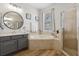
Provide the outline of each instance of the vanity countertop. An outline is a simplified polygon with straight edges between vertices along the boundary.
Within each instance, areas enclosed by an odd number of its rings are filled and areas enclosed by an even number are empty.
[[[0,37],[9,36],[20,35],[21,35],[27,35],[23,33],[23,34],[22,33],[12,34],[8,33],[10,34],[0,34]]]

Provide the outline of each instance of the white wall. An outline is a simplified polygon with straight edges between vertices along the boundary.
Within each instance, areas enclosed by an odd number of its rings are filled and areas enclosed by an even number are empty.
[[[0,36],[14,35],[19,34],[26,34],[30,32],[30,23],[32,23],[32,31],[34,31],[38,32],[38,23],[39,22],[35,21],[35,16],[38,16],[38,11],[35,9],[30,7],[29,9],[27,6],[27,9],[22,7],[21,10],[10,5],[10,4],[9,4],[4,3],[0,4],[0,21],[4,19],[3,18],[4,13],[8,12],[9,11],[13,11],[17,12],[23,17],[24,21],[24,22],[23,26],[19,29],[17,30],[13,30],[8,28],[3,24],[5,23],[2,23],[4,30],[0,28]],[[31,20],[26,19],[26,13],[31,13]]]

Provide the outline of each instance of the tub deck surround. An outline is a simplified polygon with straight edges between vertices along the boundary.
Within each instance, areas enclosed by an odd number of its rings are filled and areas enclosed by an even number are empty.
[[[48,40],[52,39],[59,40],[56,34],[52,34],[44,32],[43,33],[39,34],[41,33],[30,33],[28,36],[29,40],[45,40],[48,39],[46,40],[50,39]]]
[[[41,33],[43,34],[36,33],[32,33],[30,34],[29,35],[29,47],[30,51],[32,49],[59,49],[59,39],[55,36],[54,36],[49,33]]]

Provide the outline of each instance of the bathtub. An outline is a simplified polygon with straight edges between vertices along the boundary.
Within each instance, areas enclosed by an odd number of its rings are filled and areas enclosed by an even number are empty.
[[[47,33],[40,33],[42,34],[36,33],[30,33],[29,35],[29,39],[32,40],[44,40],[53,39],[58,40],[58,37],[55,35],[54,35]]]
[[[35,33],[30,33],[29,36],[29,48],[30,50],[41,49],[58,49],[59,41],[59,39],[54,35],[52,35],[48,33],[41,33],[43,34]]]

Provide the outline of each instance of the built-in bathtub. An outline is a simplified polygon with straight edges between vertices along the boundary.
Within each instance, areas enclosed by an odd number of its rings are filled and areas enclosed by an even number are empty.
[[[48,33],[49,34],[45,33],[40,33],[42,34],[36,33],[30,33],[29,36],[29,49],[58,49],[58,46],[59,42],[58,44],[59,40],[57,37],[58,36],[53,35]]]

